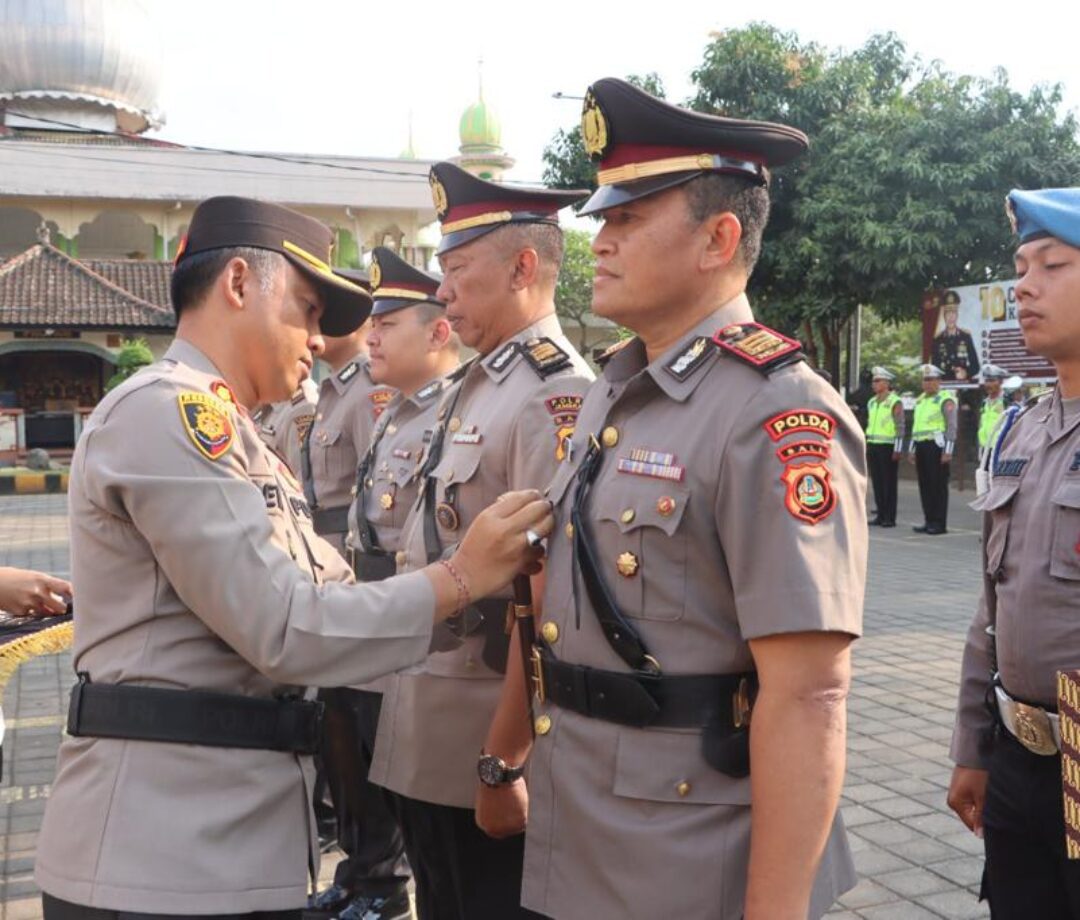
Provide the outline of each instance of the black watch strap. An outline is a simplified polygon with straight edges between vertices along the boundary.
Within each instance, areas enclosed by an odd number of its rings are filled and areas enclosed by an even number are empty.
[[[524,765],[518,766],[511,766],[496,755],[481,753],[478,763],[477,770],[481,782],[490,787],[497,787],[510,784],[521,778],[524,774]]]

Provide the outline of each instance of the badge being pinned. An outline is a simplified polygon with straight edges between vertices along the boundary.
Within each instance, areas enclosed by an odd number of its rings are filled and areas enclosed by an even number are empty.
[[[228,451],[232,443],[234,432],[232,422],[222,401],[218,398],[207,393],[185,392],[178,395],[178,402],[182,419],[189,436],[200,452],[210,460],[218,460]]]
[[[837,500],[830,483],[830,473],[824,463],[792,463],[786,467],[781,477],[786,486],[785,504],[789,512],[798,519],[815,524],[829,516],[835,509]]]

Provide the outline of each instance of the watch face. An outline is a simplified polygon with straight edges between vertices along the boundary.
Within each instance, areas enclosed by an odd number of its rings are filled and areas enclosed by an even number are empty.
[[[478,771],[479,777],[486,785],[493,786],[502,785],[505,781],[506,765],[501,759],[493,755],[487,755],[480,758],[478,762]]]

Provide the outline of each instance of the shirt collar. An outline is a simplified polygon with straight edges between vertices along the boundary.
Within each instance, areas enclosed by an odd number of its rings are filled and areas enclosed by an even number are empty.
[[[645,372],[669,398],[681,402],[690,396],[704,378],[703,368],[719,358],[717,348],[707,343],[699,364],[687,372],[681,379],[669,369],[685,354],[689,360],[698,339],[710,339],[717,331],[732,323],[753,321],[753,315],[745,293],[741,293],[707,316],[687,333],[673,346],[648,364],[644,344],[637,338],[613,356],[604,371],[604,376],[612,382],[625,380]]]
[[[367,356],[360,351],[349,361],[344,364],[337,370],[332,372],[325,380],[329,381],[331,385],[339,395],[343,394],[347,388],[361,373],[369,376],[369,364]],[[358,364],[358,371],[344,382],[339,379],[339,375],[345,371],[352,364]]]
[[[212,376],[223,377],[220,371],[206,354],[187,339],[175,338],[166,351],[163,357],[164,359],[188,366]]]
[[[532,339],[539,338],[562,339],[563,335],[560,323],[556,314],[550,313],[510,337],[498,346],[488,355],[484,356],[480,364],[491,379],[498,382],[504,379],[521,357],[520,345]]]

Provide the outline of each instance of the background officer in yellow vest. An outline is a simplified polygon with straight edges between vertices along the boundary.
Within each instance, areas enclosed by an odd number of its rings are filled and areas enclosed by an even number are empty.
[[[885,527],[894,527],[896,522],[898,464],[903,448],[905,429],[904,409],[900,397],[890,390],[896,376],[883,367],[876,366],[871,370],[873,395],[868,401],[866,434],[868,471],[872,482],[876,513],[870,524]]]
[[[1005,402],[1003,394],[1003,381],[1007,375],[1007,371],[997,365],[985,364],[981,372],[982,382],[985,398],[980,409],[978,433],[978,446],[981,454],[990,442],[993,433],[1005,411]]]
[[[950,468],[957,432],[957,401],[954,392],[941,390],[942,370],[933,364],[923,364],[923,393],[917,398],[914,410],[911,453],[916,466],[920,496],[925,522],[912,528],[915,532],[936,535],[946,533]]]

